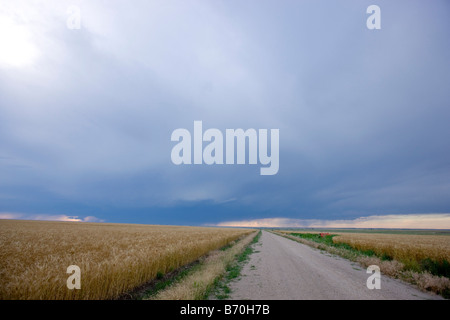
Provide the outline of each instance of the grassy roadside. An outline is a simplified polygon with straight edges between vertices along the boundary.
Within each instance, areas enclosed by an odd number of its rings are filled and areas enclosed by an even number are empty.
[[[404,265],[403,269],[418,272],[427,272],[433,275],[443,277],[450,278],[450,264],[447,259],[438,256],[434,253],[425,254],[412,251],[407,252],[401,251],[397,248],[387,247],[368,245],[363,246],[359,243],[354,243],[343,240],[341,236],[337,239],[333,238],[339,235],[336,234],[322,234],[322,236],[317,233],[302,233],[290,232],[289,234],[293,236],[298,237],[338,248],[342,248],[360,255],[371,257],[377,257],[384,261],[389,261],[396,260]]]
[[[238,257],[238,259],[259,233],[254,232],[228,246],[225,247],[220,250],[215,250],[192,267],[185,270],[172,278],[162,281],[156,286],[142,295],[141,299],[148,300],[199,300],[206,299],[212,290],[219,282],[222,276],[226,274],[227,270]]]
[[[372,250],[358,250],[345,243],[334,243],[332,239],[334,235],[328,235],[321,237],[316,234],[297,233],[287,234],[274,231],[270,231],[276,234],[284,237],[330,253],[338,255],[351,261],[359,263],[365,268],[371,265],[378,265],[382,273],[388,276],[402,280],[415,285],[421,290],[435,293],[440,295],[447,299],[450,299],[450,278],[434,275],[425,270],[420,272],[405,268],[404,264],[388,256],[377,256]]]
[[[230,281],[239,277],[241,273],[244,263],[248,260],[250,255],[255,251],[252,245],[257,243],[261,236],[261,230],[258,233],[248,245],[237,257],[233,263],[229,264],[226,270],[226,274],[218,281],[216,283],[214,287],[211,291],[211,295],[216,299],[221,300],[228,299],[232,290],[229,287]]]

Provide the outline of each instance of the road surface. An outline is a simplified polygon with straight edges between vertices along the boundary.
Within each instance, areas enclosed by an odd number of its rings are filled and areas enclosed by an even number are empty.
[[[402,300],[415,299],[443,299],[439,296],[422,292],[410,285],[395,279],[389,278],[381,273],[381,289],[367,289],[367,280],[370,275],[358,264],[342,258],[312,248],[308,246],[263,230],[259,243],[253,245],[255,250],[241,272],[241,277],[237,280],[230,283],[231,293],[230,299],[242,300],[304,300],[308,299],[321,300],[337,299],[344,300],[349,299],[353,300],[360,299],[368,300],[377,299]]]

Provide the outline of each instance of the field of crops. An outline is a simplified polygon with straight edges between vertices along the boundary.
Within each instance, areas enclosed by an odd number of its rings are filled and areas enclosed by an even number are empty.
[[[412,267],[416,264],[420,264],[423,261],[429,259],[437,262],[450,261],[450,236],[440,235],[419,235],[397,234],[389,234],[353,233],[338,233],[338,236],[332,238],[334,243],[345,243],[358,250],[366,251],[371,250],[377,255],[389,259],[394,259]]]
[[[408,269],[416,271],[428,271],[435,274],[448,276],[449,271],[450,253],[450,233],[446,232],[442,232],[438,235],[428,231],[397,231],[391,230],[385,233],[379,230],[374,231],[366,230],[359,232],[344,230],[327,230],[326,234],[331,235],[324,238],[322,242],[332,241],[328,244],[334,244],[338,246],[341,244],[347,245],[356,250],[364,254],[370,253],[385,260],[395,260],[400,262]],[[318,231],[299,230],[301,233],[291,230],[280,231],[285,234],[301,236],[308,239],[307,234],[320,236]]]
[[[224,246],[230,242],[252,231],[243,229],[188,227],[94,223],[0,220],[0,299],[112,299],[125,292],[160,275],[190,263],[209,252]],[[78,265],[81,271],[81,289],[68,290],[67,281],[70,274],[65,273],[69,265]]]

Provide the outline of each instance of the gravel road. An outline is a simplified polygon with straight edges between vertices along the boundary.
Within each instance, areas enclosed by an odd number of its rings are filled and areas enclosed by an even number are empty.
[[[439,296],[425,293],[404,282],[381,275],[381,289],[368,289],[366,283],[369,276],[361,266],[348,260],[335,256],[268,232],[263,230],[259,243],[253,245],[255,250],[241,272],[241,277],[229,285],[232,291],[230,299],[243,300],[304,300],[308,299],[321,300],[338,299],[342,300],[347,299],[355,300],[360,299],[368,300],[377,299],[401,300],[416,299],[443,299]]]

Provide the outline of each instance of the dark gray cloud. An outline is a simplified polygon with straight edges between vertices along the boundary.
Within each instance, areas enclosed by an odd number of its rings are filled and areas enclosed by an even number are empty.
[[[34,48],[36,54],[20,65],[8,65],[12,58],[0,56],[0,184],[1,212],[60,214],[71,216],[94,216],[111,221],[127,221],[196,223],[277,217],[296,218],[350,218],[363,215],[446,212],[450,211],[450,152],[448,147],[450,108],[449,21],[447,15],[449,4],[444,1],[381,1],[382,30],[367,30],[365,9],[374,1],[344,1],[334,4],[324,1],[257,1],[141,1],[131,5],[118,1],[49,1],[45,3],[22,1],[1,5],[0,15],[9,19],[17,29],[18,48]],[[172,130],[179,128],[193,129],[193,120],[202,120],[205,128],[251,128],[280,129],[280,170],[276,176],[259,176],[259,166],[174,166],[170,160]],[[68,5],[79,5],[82,23],[80,31],[66,28]]]

